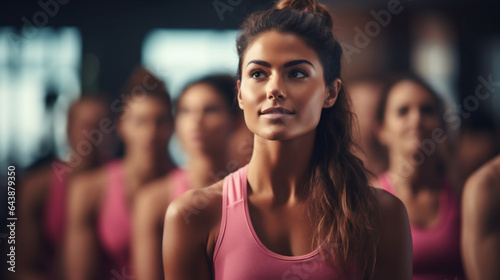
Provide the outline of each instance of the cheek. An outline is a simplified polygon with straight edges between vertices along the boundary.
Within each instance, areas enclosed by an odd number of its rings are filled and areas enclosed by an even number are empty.
[[[432,116],[431,118],[430,116],[426,122],[426,127],[428,127],[430,129],[439,128],[437,127],[442,127],[442,123],[439,117],[437,116]]]
[[[294,101],[296,107],[299,108],[299,115],[301,120],[308,123],[311,123],[317,126],[320,119],[324,101],[323,92],[322,90],[316,90],[315,92],[307,91],[303,92],[302,94],[298,94],[296,99]]]
[[[243,102],[245,107],[250,106],[254,107],[261,102],[266,99],[266,88],[267,82],[256,82],[255,80],[248,78],[243,78],[240,88],[241,98]]]
[[[386,120],[385,125],[387,132],[388,130],[389,135],[397,135],[404,131],[405,124],[403,118],[400,117],[395,115],[388,115],[390,116],[386,116]]]
[[[393,117],[386,116],[384,123],[383,128],[381,132],[383,136],[382,142],[383,141],[384,142],[386,146],[392,146],[398,143],[399,142],[401,142],[400,138],[401,138],[404,131],[403,132],[402,126],[400,121],[399,121]]]
[[[241,102],[243,106],[243,113],[245,122],[250,129],[252,125],[255,121],[257,121],[258,114],[257,110],[258,98],[255,94],[251,93],[251,90],[241,88]]]
[[[180,116],[178,116],[175,120],[175,130],[176,136],[181,142],[185,139],[188,128],[189,123],[186,119],[186,117]]]
[[[170,125],[166,124],[165,124],[161,126],[160,125],[159,130],[160,130],[159,137],[163,141],[169,138],[171,133],[170,134],[171,129]]]
[[[213,134],[213,136],[218,138],[223,137],[227,137],[230,131],[230,117],[229,115],[224,113],[219,113],[221,114],[215,114],[207,117],[205,123],[205,128],[209,134]]]

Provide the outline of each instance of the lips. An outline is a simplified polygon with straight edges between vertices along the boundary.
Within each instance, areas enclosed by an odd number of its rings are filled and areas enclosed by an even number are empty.
[[[280,114],[283,115],[287,114],[289,115],[294,114],[294,112],[286,108],[280,107],[270,107],[265,109],[260,112],[261,115]]]

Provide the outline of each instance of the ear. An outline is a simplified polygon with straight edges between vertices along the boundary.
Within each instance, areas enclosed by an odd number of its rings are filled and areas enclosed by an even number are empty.
[[[237,80],[237,92],[238,90],[237,96],[239,108],[242,110],[244,109],[242,100],[241,89],[241,80]]]
[[[338,78],[333,82],[333,85],[326,88],[326,94],[323,106],[323,108],[328,108],[332,107],[335,103],[337,99],[339,91],[340,91],[342,85],[342,81]]]

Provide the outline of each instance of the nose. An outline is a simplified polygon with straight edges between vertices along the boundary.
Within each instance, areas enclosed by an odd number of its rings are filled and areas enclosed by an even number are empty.
[[[275,74],[269,80],[268,86],[266,91],[266,95],[267,99],[272,99],[276,100],[281,99],[286,99],[286,92],[284,83],[283,79],[280,78],[280,76]]]
[[[422,112],[421,114],[420,110],[412,110],[412,113],[410,118],[411,120],[411,124],[412,124],[416,127],[420,128],[422,125],[422,120],[423,122],[422,116]]]

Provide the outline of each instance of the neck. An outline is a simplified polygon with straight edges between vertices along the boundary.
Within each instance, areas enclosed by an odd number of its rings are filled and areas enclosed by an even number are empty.
[[[211,154],[201,153],[194,155],[189,155],[189,159],[186,165],[186,170],[189,180],[191,188],[202,188],[221,180],[233,170],[228,170],[229,166],[228,167],[227,156],[224,150],[220,152],[215,154]]]
[[[289,141],[272,141],[264,139],[256,135],[254,137],[254,145],[253,154],[249,164],[248,173],[248,180],[253,192],[266,194],[270,193],[277,201],[287,201],[291,199],[304,197],[304,185],[312,155],[316,130],[302,136]]]
[[[105,163],[105,160],[97,155],[93,154],[91,154],[87,156],[82,156],[80,155],[75,153],[68,156],[69,161],[73,161],[71,160],[76,159],[77,163],[71,170],[69,176],[73,176],[82,172],[88,171],[98,167],[104,163]]]
[[[390,154],[389,157],[389,173],[396,188],[411,190],[413,193],[423,189],[434,189],[439,187],[440,175],[438,169],[438,161],[434,155],[427,157],[421,162],[416,162],[409,156],[404,156],[400,154]],[[421,159],[416,156],[415,155],[414,159]]]
[[[153,179],[157,178],[163,175],[172,170],[175,166],[167,154],[163,155],[163,154],[150,157],[145,155],[142,153],[137,153],[127,152],[123,160],[123,165],[125,177],[127,184],[130,188],[134,189]]]

